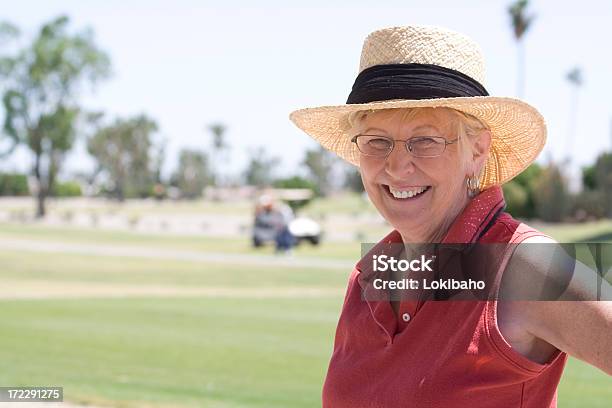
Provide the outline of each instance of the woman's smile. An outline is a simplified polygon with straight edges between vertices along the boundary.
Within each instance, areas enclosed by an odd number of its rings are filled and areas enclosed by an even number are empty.
[[[435,218],[430,212],[431,207],[435,204],[433,198],[433,190],[432,186],[410,186],[398,187],[386,184],[379,184],[381,192],[378,196],[377,204],[379,209],[386,217],[387,221],[392,222],[403,231],[413,228],[417,225],[428,222],[428,218]]]
[[[399,187],[383,184],[382,187],[387,192],[389,196],[395,200],[404,201],[415,201],[421,198],[431,190],[431,186],[419,186]]]

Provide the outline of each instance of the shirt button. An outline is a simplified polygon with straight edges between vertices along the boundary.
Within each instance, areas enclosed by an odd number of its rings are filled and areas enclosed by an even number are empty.
[[[410,314],[408,313],[404,313],[402,316],[402,318],[404,322],[408,322],[411,318]]]

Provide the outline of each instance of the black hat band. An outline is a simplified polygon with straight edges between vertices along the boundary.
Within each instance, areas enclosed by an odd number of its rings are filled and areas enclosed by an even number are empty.
[[[375,65],[364,70],[357,76],[346,104],[359,104],[397,99],[408,99],[412,100],[461,97],[489,96],[489,94],[482,84],[470,77],[458,71],[436,65],[411,63],[402,64]]]

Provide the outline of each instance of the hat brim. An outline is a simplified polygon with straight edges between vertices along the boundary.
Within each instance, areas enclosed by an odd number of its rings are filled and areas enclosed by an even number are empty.
[[[493,185],[500,185],[516,176],[531,164],[543,149],[546,139],[546,124],[541,114],[533,107],[518,99],[501,97],[479,96],[473,97],[444,98],[417,100],[393,100],[360,104],[351,104],[300,109],[291,113],[290,118],[297,126],[326,148],[355,166],[359,166],[359,152],[350,140],[353,135],[350,131],[349,115],[357,111],[405,108],[441,107],[450,108],[469,114],[477,118],[491,130],[492,138],[490,153],[480,180],[481,189],[485,189]]]

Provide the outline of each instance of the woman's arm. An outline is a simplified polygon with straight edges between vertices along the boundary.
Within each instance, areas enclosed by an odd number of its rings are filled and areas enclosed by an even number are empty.
[[[575,357],[599,368],[612,376],[612,290],[608,282],[582,263],[576,262],[555,241],[545,238],[539,237],[526,240],[520,244],[511,260],[512,268],[511,278],[513,282],[506,285],[515,289],[520,288],[529,300],[514,302],[524,329],[532,335],[545,341]],[[530,300],[538,298],[547,300]]]

